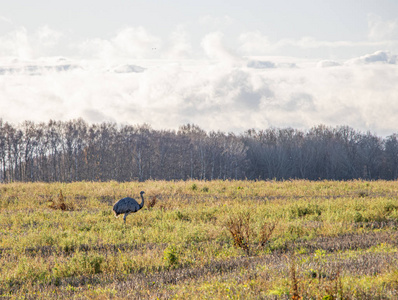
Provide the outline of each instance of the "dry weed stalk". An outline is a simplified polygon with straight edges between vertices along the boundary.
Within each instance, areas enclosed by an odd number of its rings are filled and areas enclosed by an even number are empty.
[[[230,218],[227,222],[227,226],[233,238],[235,246],[244,250],[248,256],[250,253],[250,238],[252,234],[252,231],[250,227],[250,221],[251,217],[249,212],[243,213],[234,218],[230,217]]]
[[[339,266],[335,274],[331,278],[330,282],[325,287],[325,291],[326,295],[330,298],[327,299],[344,299],[343,290],[343,286],[342,282],[341,275],[340,276],[341,270]]]
[[[58,201],[54,202],[54,200],[49,200],[49,202],[52,202],[49,207],[53,209],[59,209],[65,211],[70,210],[68,211],[74,210],[74,209],[73,205],[69,204],[66,204],[64,198],[63,194],[61,189],[58,197]]]
[[[252,227],[252,220],[250,212],[245,212],[247,213],[242,213],[234,217],[230,217],[226,224],[228,229],[232,236],[235,246],[244,250],[248,256],[252,251],[251,246],[251,241],[257,239],[258,237],[259,243],[257,246],[257,250],[260,248],[264,248],[270,239],[275,228],[277,224],[276,222],[270,223],[264,223],[257,234]]]
[[[264,247],[270,239],[273,232],[277,224],[277,222],[274,222],[270,223],[264,223],[260,230],[260,245],[258,246]]]
[[[301,299],[300,295],[299,294],[299,282],[297,277],[296,268],[297,267],[296,262],[294,255],[292,255],[289,260],[290,262],[290,267],[289,271],[291,287],[290,288],[291,299],[293,300],[297,300]]]

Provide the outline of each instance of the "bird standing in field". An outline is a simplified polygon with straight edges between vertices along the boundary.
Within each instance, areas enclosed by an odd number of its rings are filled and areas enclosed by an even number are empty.
[[[128,197],[121,199],[113,206],[113,210],[116,218],[121,214],[124,214],[124,223],[126,223],[126,218],[130,213],[134,213],[141,209],[144,205],[144,196],[143,198],[144,191],[141,191],[140,194],[142,201],[140,205],[135,199]]]

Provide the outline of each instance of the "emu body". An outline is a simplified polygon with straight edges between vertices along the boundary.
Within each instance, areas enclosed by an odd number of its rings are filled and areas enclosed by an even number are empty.
[[[116,203],[115,203],[113,207],[113,211],[115,215],[116,219],[120,214],[124,214],[124,223],[126,223],[126,218],[129,214],[134,213],[141,209],[144,205],[144,196],[143,198],[144,191],[141,191],[140,194],[142,201],[140,204],[134,199],[129,197],[124,197],[126,198],[121,199]]]

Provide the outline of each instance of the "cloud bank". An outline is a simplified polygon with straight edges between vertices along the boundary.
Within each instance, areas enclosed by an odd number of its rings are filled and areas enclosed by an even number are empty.
[[[240,131],[251,128],[265,128],[269,126],[307,128],[321,123],[331,125],[347,124],[356,128],[376,131],[383,134],[395,133],[398,126],[396,115],[398,111],[398,67],[395,60],[385,59],[386,53],[375,53],[355,60],[355,64],[349,61],[340,65],[327,63],[298,62],[295,68],[277,67],[284,62],[272,59],[240,61],[227,65],[223,62],[201,61],[190,61],[186,63],[172,63],[162,60],[146,62],[142,65],[128,64],[105,68],[97,61],[91,64],[83,61],[37,63],[33,62],[16,62],[0,67],[0,112],[3,119],[14,122],[26,120],[41,121],[51,119],[66,120],[81,117],[90,122],[109,121],[134,124],[147,122],[158,128],[175,128],[186,123],[196,123],[207,130]]]
[[[166,41],[141,28],[124,28],[108,39],[89,39],[68,46],[79,55],[67,57],[52,55],[55,45],[63,42],[66,36],[45,26],[31,34],[22,27],[0,37],[0,118],[16,123],[26,120],[45,121],[50,119],[67,120],[81,117],[90,122],[108,121],[131,124],[148,123],[157,129],[175,128],[186,123],[194,123],[207,130],[218,130],[240,132],[251,128],[292,127],[303,129],[320,124],[333,125],[349,125],[357,129],[374,131],[382,135],[387,135],[398,131],[398,84],[398,61],[396,52],[377,50],[347,60],[310,59],[270,55],[287,46],[301,48],[328,47],[355,47],[353,42],[323,42],[308,38],[297,40],[283,40],[273,43],[261,32],[248,32],[237,37],[238,46],[232,50],[226,46],[223,33],[219,31],[207,33],[199,43],[201,54],[195,53],[189,34],[179,27]],[[382,23],[378,18],[369,19],[369,40],[360,43],[376,47],[395,44],[396,23]],[[384,28],[389,28],[388,34],[380,35]]]

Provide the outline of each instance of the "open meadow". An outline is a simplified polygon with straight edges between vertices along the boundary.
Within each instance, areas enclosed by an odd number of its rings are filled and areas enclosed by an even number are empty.
[[[167,299],[171,298],[190,299],[398,299],[398,183],[394,181],[291,181],[157,181],[135,182],[17,183],[0,184],[0,299],[54,299],[58,298],[95,299]],[[111,207],[118,199],[129,196],[141,201],[138,193],[145,190],[145,207],[127,217],[127,223],[123,224],[123,215],[115,219]]]

